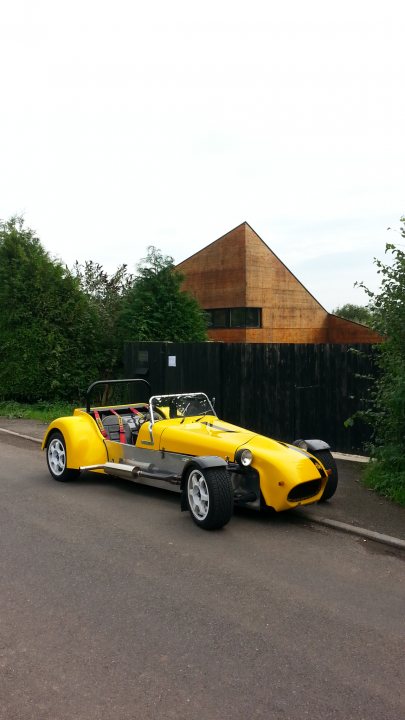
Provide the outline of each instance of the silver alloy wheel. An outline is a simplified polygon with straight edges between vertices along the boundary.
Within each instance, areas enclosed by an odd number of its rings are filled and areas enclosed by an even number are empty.
[[[187,487],[189,506],[190,510],[196,519],[201,521],[206,519],[209,509],[209,493],[206,481],[204,476],[200,470],[194,468],[191,472],[188,478]]]
[[[61,476],[65,470],[66,466],[66,455],[65,448],[63,443],[59,437],[54,437],[50,442],[48,446],[48,460],[50,468],[52,472],[55,476]]]

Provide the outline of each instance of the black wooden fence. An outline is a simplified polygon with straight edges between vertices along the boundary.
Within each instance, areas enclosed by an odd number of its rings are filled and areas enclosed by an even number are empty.
[[[370,429],[359,420],[351,427],[345,427],[345,421],[364,406],[375,373],[373,348],[369,345],[327,345],[258,344],[127,342],[123,351],[126,377],[144,377],[151,383],[153,394],[195,391],[205,391],[210,398],[214,397],[217,414],[224,419],[270,436],[288,441],[298,438],[320,438],[329,442],[333,449],[343,452],[364,452],[364,444],[370,437]]]

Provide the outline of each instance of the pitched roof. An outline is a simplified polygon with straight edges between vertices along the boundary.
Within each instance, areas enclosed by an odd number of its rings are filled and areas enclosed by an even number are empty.
[[[254,290],[255,280],[260,274],[261,286],[269,292],[274,288],[288,284],[290,291],[293,284],[299,286],[299,295],[307,294],[318,307],[326,313],[325,309],[253,229],[249,223],[245,221],[178,264],[176,268],[187,276],[183,287],[193,290],[203,307],[220,307],[253,305],[249,300],[250,290]],[[211,305],[214,291],[216,297],[214,305]]]

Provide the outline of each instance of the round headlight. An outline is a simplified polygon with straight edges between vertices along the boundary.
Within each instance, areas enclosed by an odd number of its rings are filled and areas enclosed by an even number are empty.
[[[300,439],[293,442],[293,445],[302,449],[306,451],[308,450],[308,446],[305,440],[301,439]]]
[[[250,466],[253,460],[253,456],[252,452],[248,449],[242,449],[244,450],[239,450],[236,454],[236,458],[235,456],[236,461],[244,467],[246,467]]]

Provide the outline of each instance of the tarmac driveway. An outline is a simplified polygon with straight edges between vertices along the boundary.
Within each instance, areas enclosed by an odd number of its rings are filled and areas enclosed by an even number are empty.
[[[257,717],[294,720],[351,720],[397,720],[405,715],[404,626],[405,588],[405,555],[358,538],[294,520],[288,514],[266,517],[239,511],[224,530],[210,534],[197,528],[186,513],[180,513],[177,496],[90,474],[69,485],[52,482],[36,444],[0,434],[0,572],[0,720],[131,720],[135,719],[245,720]]]

